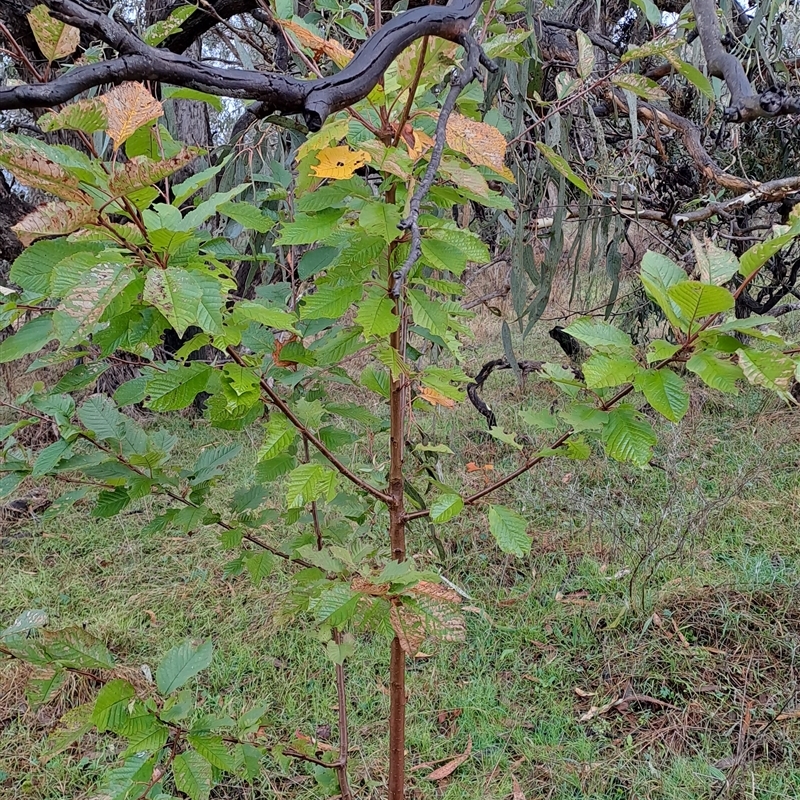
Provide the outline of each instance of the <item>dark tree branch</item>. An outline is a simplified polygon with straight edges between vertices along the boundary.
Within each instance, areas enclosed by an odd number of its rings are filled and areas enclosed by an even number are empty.
[[[773,87],[761,94],[755,93],[740,60],[726,51],[721,41],[719,24],[717,18],[717,0],[692,0],[691,4],[695,17],[697,29],[710,74],[724,80],[731,95],[731,105],[725,109],[724,116],[726,121],[739,122],[747,122],[758,118],[800,113],[800,99],[793,97],[783,90]]]
[[[318,130],[328,116],[366,97],[396,57],[408,46],[421,36],[435,36],[462,43],[480,6],[480,0],[454,0],[446,7],[428,6],[407,11],[391,20],[365,42],[348,65],[335,75],[311,81],[300,81],[288,75],[216,68],[167,50],[150,47],[123,25],[110,17],[75,0],[44,0],[53,16],[108,44],[119,52],[119,57],[99,64],[80,66],[44,85],[17,86],[0,89],[0,109],[51,107],[67,101],[90,88],[107,83],[115,84],[132,80],[161,81],[214,94],[259,101],[264,112],[302,113],[310,130]]]

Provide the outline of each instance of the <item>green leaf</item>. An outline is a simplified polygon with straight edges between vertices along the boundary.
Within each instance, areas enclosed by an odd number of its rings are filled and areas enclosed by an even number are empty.
[[[518,46],[532,35],[532,31],[528,30],[518,29],[509,32],[500,34],[488,40],[484,45],[484,50],[487,56],[492,59],[497,58],[504,58],[515,61],[521,61],[523,57],[515,52]]]
[[[743,253],[740,259],[740,272],[745,278],[749,277],[773,256],[788,244],[798,237],[798,231],[794,229],[762,242],[758,242]]]
[[[258,453],[258,461],[261,462],[273,459],[287,449],[295,439],[295,427],[283,414],[271,414],[267,427],[264,443]]]
[[[431,521],[438,523],[444,523],[456,516],[463,508],[464,504],[462,498],[456,494],[443,494],[436,498],[430,507]]]
[[[689,395],[685,388],[684,382],[677,374],[666,368],[658,369],[642,370],[637,376],[635,382],[635,388],[642,392],[651,406],[669,420],[673,422],[679,422],[688,411],[689,403]]]
[[[11,625],[0,631],[0,639],[13,635],[26,634],[30,631],[43,627],[48,624],[48,615],[43,609],[28,609],[17,616],[15,620]]]
[[[82,628],[76,627],[69,627],[59,631],[42,630],[42,636],[47,653],[52,659],[69,668],[82,669],[112,668],[116,665],[114,657],[105,645]]]
[[[467,264],[467,256],[464,252],[441,240],[427,237],[421,241],[422,257],[431,267],[443,271],[448,271],[458,276],[462,274]]]
[[[426,232],[426,237],[446,244],[458,250],[471,261],[480,264],[488,263],[490,259],[489,249],[477,234],[467,229],[457,227],[454,223],[439,223],[434,227],[430,227]],[[448,269],[455,272],[459,261],[455,261]]]
[[[159,21],[147,27],[142,37],[145,42],[153,48],[162,42],[169,36],[179,31],[183,22],[193,13],[197,10],[197,6],[192,5],[177,7],[167,18]],[[166,89],[171,87],[163,87],[162,92]],[[168,93],[164,96],[175,96]],[[222,111],[221,105],[217,110]]]
[[[72,243],[63,238],[42,240],[35,242],[24,250],[12,264],[9,279],[31,293],[45,296],[49,295],[51,290],[51,276],[54,269],[59,262],[68,257],[86,251],[87,247],[86,243]]]
[[[661,309],[671,324],[676,328],[683,331],[687,331],[687,320],[683,318],[681,311],[668,294],[670,288],[682,282],[687,281],[686,273],[682,270],[670,259],[665,256],[648,250],[642,259],[640,278],[647,294]]]
[[[490,531],[502,551],[521,557],[525,556],[530,552],[531,544],[531,539],[527,534],[527,522],[524,517],[512,510],[502,506],[490,505],[488,514]]]
[[[173,762],[173,772],[176,789],[185,794],[192,800],[208,800],[212,785],[212,765],[192,749],[178,755]]]
[[[647,354],[647,359],[648,363],[652,363],[668,359],[675,355],[682,347],[682,345],[670,343],[665,340],[654,340],[650,342]]]
[[[609,355],[597,352],[593,354],[583,365],[582,369],[587,387],[595,389],[600,388],[613,387],[630,381],[640,368],[636,361],[631,358],[617,355]]]
[[[558,417],[566,423],[576,434],[586,430],[597,431],[601,430],[607,419],[607,412],[602,411],[594,407],[583,404],[573,404],[558,413]]]
[[[370,390],[386,398],[389,398],[390,388],[390,377],[388,372],[384,370],[375,369],[372,365],[368,365],[362,372],[360,378],[361,385]]]
[[[709,79],[695,66],[679,59],[673,56],[670,61],[677,71],[693,85],[713,103],[716,99],[713,87]]]
[[[247,202],[233,202],[229,201],[218,206],[218,211],[242,225],[246,230],[254,230],[260,233],[267,233],[275,224],[273,219],[263,214],[261,210],[252,204]]]
[[[523,422],[539,430],[555,430],[558,426],[558,419],[547,409],[541,409],[537,411],[529,410],[521,411],[519,415]]]
[[[246,320],[253,321],[270,328],[298,333],[294,326],[297,320],[292,314],[279,308],[269,307],[257,301],[244,300],[237,303],[234,312],[236,317],[240,317]]]
[[[576,320],[564,330],[575,338],[593,348],[614,351],[630,351],[632,347],[631,337],[627,333],[606,322],[586,317]]]
[[[791,358],[775,350],[769,351],[755,350],[751,348],[740,348],[737,352],[739,363],[744,375],[751,384],[763,387],[777,393],[782,397],[789,398],[789,390],[795,371],[795,364]]]
[[[0,342],[0,363],[6,363],[38,351],[54,338],[52,316],[39,316],[25,323],[16,333]]]
[[[378,345],[375,349],[375,356],[381,363],[389,369],[391,375],[394,380],[398,379],[402,375],[407,375],[412,372],[409,366],[396,349],[383,342]]]
[[[301,508],[313,501],[323,496],[332,499],[336,483],[337,473],[321,464],[308,463],[299,465],[289,475],[286,485],[286,501],[289,508]]]
[[[70,103],[58,111],[45,113],[37,121],[38,126],[45,132],[51,132],[64,129],[81,131],[87,133],[93,133],[106,127],[108,123],[106,110],[105,106],[99,98],[87,98]]]
[[[275,244],[284,245],[314,244],[319,241],[323,241],[335,231],[344,212],[344,209],[327,209],[315,214],[296,213],[294,221],[283,223],[280,234]]]
[[[737,272],[740,268],[740,263],[735,254],[718,246],[711,240],[700,241],[692,234],[692,241],[700,275],[702,282],[717,285],[721,285],[729,281]]]
[[[558,173],[562,175],[574,185],[590,197],[592,197],[592,193],[585,181],[574,172],[567,161],[550,147],[542,142],[536,142],[536,147],[544,156],[550,164]]]
[[[729,394],[738,395],[737,381],[744,377],[743,373],[741,368],[729,360],[716,358],[713,354],[704,351],[693,355],[686,363],[687,369],[696,374],[710,387]]]
[[[497,426],[493,426],[488,431],[491,436],[499,441],[501,441],[517,450],[521,450],[523,446],[516,439],[516,433],[510,433]]]
[[[372,287],[367,292],[367,296],[360,302],[355,322],[362,327],[365,339],[384,337],[394,332],[399,325],[400,319],[394,312],[394,302],[381,287]]]
[[[167,269],[150,269],[146,276],[143,297],[145,302],[157,308],[169,322],[179,336],[183,336],[187,328],[196,322],[198,305],[201,299],[201,289],[186,270],[169,266]]]
[[[222,474],[222,467],[241,452],[241,444],[233,443],[203,450],[192,468],[192,483],[196,484],[204,482]]]
[[[632,92],[643,99],[650,102],[667,100],[669,96],[667,92],[655,81],[639,74],[631,73],[623,73],[611,77],[611,83],[623,90]]]
[[[204,733],[188,733],[187,740],[193,749],[214,767],[229,772],[236,772],[238,765],[236,759],[229,753],[221,737]]]
[[[684,281],[668,288],[668,295],[681,311],[683,316],[691,322],[704,317],[731,309],[734,305],[734,299],[730,292],[723,287],[705,284],[695,281]]]
[[[261,762],[265,756],[265,753],[253,745],[243,741],[239,746],[241,749],[242,762],[244,766],[245,776],[252,781],[261,773]]]
[[[28,678],[28,683],[26,689],[26,697],[31,707],[36,708],[50,701],[56,693],[64,684],[68,675],[67,670],[48,668],[34,668]]]
[[[48,473],[65,457],[72,454],[71,447],[69,443],[62,439],[55,442],[42,450],[37,457],[31,473],[31,477],[36,478],[40,478]]]
[[[357,302],[362,296],[363,287],[360,283],[352,284],[339,286],[328,284],[318,286],[314,294],[305,296],[300,306],[300,315],[302,319],[335,319],[341,317],[353,303]]]
[[[430,300],[424,292],[416,289],[409,289],[407,295],[411,306],[414,322],[437,336],[442,337],[446,335],[448,327],[448,316],[441,304]]]
[[[213,645],[209,639],[198,646],[194,646],[191,642],[186,642],[171,649],[163,659],[156,672],[156,682],[159,692],[163,695],[167,695],[180,688],[188,680],[210,665],[213,654]]]
[[[196,361],[192,361],[185,365],[178,365],[175,361],[171,363],[166,371],[158,373],[147,382],[146,390],[147,396],[144,405],[152,410],[161,412],[177,410],[185,408],[191,404],[199,393],[205,390],[212,375],[212,369],[207,365]]]
[[[101,688],[96,698],[91,718],[91,722],[98,727],[99,733],[107,730],[118,731],[128,716],[128,707],[131,701],[136,695],[134,687],[126,681],[121,679],[112,679]]]
[[[652,447],[657,443],[657,439],[649,423],[630,404],[624,404],[610,411],[602,431],[602,437],[607,454],[616,460],[624,462],[629,462],[642,467],[648,464],[652,456]]]
[[[250,555],[246,560],[246,567],[249,573],[254,586],[259,586],[264,578],[269,577],[274,567],[274,558],[267,550]]]
[[[398,206],[378,201],[374,201],[364,204],[359,216],[359,225],[370,234],[379,236],[388,243],[399,237],[401,233],[398,228],[402,215],[402,211]]]

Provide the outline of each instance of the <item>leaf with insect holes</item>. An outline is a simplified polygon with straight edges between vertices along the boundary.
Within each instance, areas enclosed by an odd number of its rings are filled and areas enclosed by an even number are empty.
[[[144,301],[158,309],[170,323],[179,336],[183,336],[187,328],[196,322],[198,305],[201,298],[201,290],[188,271],[177,267],[169,267],[163,270],[151,269],[147,273],[143,295]]]
[[[197,151],[190,148],[183,148],[177,155],[158,161],[154,161],[145,156],[136,156],[124,164],[120,165],[109,181],[109,192],[114,196],[128,195],[162,180],[192,162],[197,156]]]
[[[43,630],[41,633],[46,651],[50,658],[67,668],[78,669],[112,669],[115,665],[114,656],[102,642],[81,627],[70,627],[60,630]]]
[[[508,180],[513,182],[513,175],[505,163],[507,143],[502,133],[494,126],[454,113],[448,119],[446,127],[446,140],[448,147],[463,154],[474,164],[478,166],[486,166]]]
[[[213,656],[213,646],[211,640],[207,640],[196,646],[187,641],[171,649],[162,660],[156,671],[156,684],[160,693],[165,696],[180,688],[190,679],[209,666]]]
[[[163,115],[163,107],[141,83],[133,82],[124,83],[100,97],[105,106],[108,122],[107,132],[114,144],[114,148],[118,149],[130,136],[143,126],[157,119]]]
[[[577,30],[576,36],[578,47],[578,62],[577,64],[578,74],[585,80],[590,77],[594,69],[595,63],[594,47],[590,39],[582,30]]]
[[[490,531],[502,551],[508,553],[522,557],[530,552],[531,540],[527,533],[527,521],[517,512],[502,506],[490,505],[488,517]]]
[[[542,142],[537,142],[536,146],[555,170],[583,192],[591,197],[592,193],[585,181],[575,173],[567,161],[550,147]]]
[[[75,231],[87,224],[96,221],[98,217],[98,213],[92,206],[81,203],[56,201],[40,206],[11,228],[24,246],[28,246],[35,240],[44,236],[66,235]]]
[[[43,56],[51,63],[72,54],[78,47],[80,40],[80,30],[52,17],[45,5],[41,4],[36,6],[26,15],[32,30],[38,46]]]
[[[735,254],[720,247],[710,240],[700,241],[692,234],[691,239],[702,283],[721,285],[727,282],[736,274],[740,267],[739,261]]]
[[[355,172],[371,160],[369,153],[363,150],[351,150],[347,145],[343,146],[328,147],[318,151],[316,155],[319,163],[310,166],[315,176],[320,178],[343,179],[350,179]]]
[[[761,386],[775,392],[786,399],[790,398],[788,391],[795,372],[795,365],[790,357],[776,351],[761,351],[750,348],[740,348],[737,352],[739,364],[745,376],[750,383],[757,386]]]
[[[391,604],[389,618],[391,626],[395,633],[402,649],[406,655],[411,657],[415,656],[427,635],[425,617],[400,605]]]

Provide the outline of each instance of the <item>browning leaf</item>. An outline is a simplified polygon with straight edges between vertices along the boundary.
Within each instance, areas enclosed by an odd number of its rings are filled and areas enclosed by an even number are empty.
[[[91,205],[91,200],[79,187],[78,178],[48,157],[45,151],[37,146],[34,140],[25,137],[18,139],[0,131],[0,166],[8,170],[22,183],[33,188],[38,188],[61,199]]]
[[[413,657],[418,651],[420,646],[426,637],[426,626],[424,617],[401,606],[393,603],[390,609],[390,622],[403,650],[409,657]]]
[[[465,752],[458,756],[441,767],[435,770],[427,776],[427,779],[433,781],[440,781],[450,776],[455,770],[469,759],[472,751],[472,740],[470,735]]]
[[[372,596],[378,597],[385,596],[388,592],[389,588],[389,584],[375,584],[360,576],[356,576],[351,582],[351,587],[353,591]]]
[[[360,150],[352,151],[348,146],[327,147],[317,153],[318,164],[310,166],[316,176],[321,178],[342,179],[349,179],[355,171],[371,160],[370,156],[366,151]]]
[[[353,53],[338,42],[333,40],[326,40],[311,32],[303,26],[291,20],[277,19],[276,21],[284,30],[289,31],[301,47],[311,50],[317,59],[321,54],[328,56],[341,70],[353,57]]]
[[[505,178],[513,181],[513,175],[504,162],[507,145],[506,139],[498,129],[490,125],[470,119],[458,114],[452,114],[447,122],[446,131],[446,140],[449,147],[465,155],[473,164],[486,166]]]
[[[191,148],[183,148],[178,154],[170,158],[159,161],[154,161],[145,156],[136,156],[120,167],[109,182],[109,190],[114,197],[125,195],[149,186],[162,180],[177,171],[196,158],[198,150]]]
[[[444,395],[429,387],[421,387],[419,396],[432,405],[439,405],[448,408],[455,408],[455,401],[451,398],[447,397]]]
[[[25,247],[29,246],[35,239],[45,236],[52,236],[68,234],[97,219],[97,212],[92,206],[79,203],[57,201],[40,206],[11,228]]]
[[[461,598],[458,593],[443,585],[425,581],[420,581],[409,589],[410,591],[417,594],[426,596],[432,599],[455,604],[461,604]]]
[[[41,4],[35,7],[28,13],[27,17],[37,43],[42,54],[50,63],[71,54],[77,49],[80,39],[80,33],[79,29],[68,25],[51,17],[46,6]]]
[[[119,148],[134,132],[144,125],[162,116],[163,110],[161,103],[153,97],[150,93],[141,83],[129,82],[120,85],[101,97],[106,109],[108,120],[107,132],[114,142],[115,149]]]

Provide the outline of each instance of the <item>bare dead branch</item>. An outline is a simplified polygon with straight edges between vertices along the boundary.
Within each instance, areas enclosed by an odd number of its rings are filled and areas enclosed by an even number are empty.
[[[726,51],[721,42],[720,29],[717,17],[717,3],[713,0],[692,0],[691,4],[695,17],[697,29],[710,74],[724,80],[731,95],[731,105],[725,109],[724,116],[727,122],[748,122],[758,118],[800,113],[800,99],[793,97],[783,90],[773,86],[761,94],[755,92],[739,59]]]
[[[76,67],[46,84],[14,86],[0,89],[0,109],[51,107],[65,102],[93,87],[135,80],[161,81],[218,95],[260,101],[263,112],[302,113],[310,130],[318,130],[328,116],[366,97],[396,57],[415,40],[424,36],[435,36],[462,43],[480,6],[480,0],[454,0],[446,7],[426,6],[404,12],[385,24],[365,42],[348,65],[335,75],[310,81],[301,81],[284,74],[217,68],[167,50],[151,47],[113,18],[75,0],[44,0],[53,16],[108,44],[118,52],[118,57],[101,63]]]

